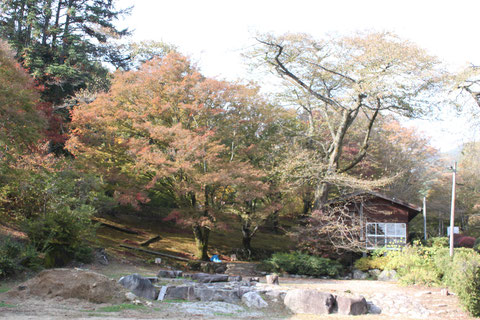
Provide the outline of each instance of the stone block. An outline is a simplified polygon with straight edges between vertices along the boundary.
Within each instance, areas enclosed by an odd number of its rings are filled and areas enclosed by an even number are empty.
[[[329,314],[333,311],[335,304],[335,299],[331,294],[320,292],[316,290],[310,289],[296,289],[288,292],[287,293],[284,300],[285,306],[289,309],[294,313],[301,313],[321,315],[325,314]]]

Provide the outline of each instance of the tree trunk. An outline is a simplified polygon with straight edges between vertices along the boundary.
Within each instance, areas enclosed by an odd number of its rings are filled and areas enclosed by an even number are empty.
[[[46,9],[44,9],[45,20],[42,29],[42,45],[44,48],[47,44],[48,35],[51,17],[52,17],[52,7],[51,9],[52,4],[52,0],[48,0],[45,5]]]
[[[274,210],[274,211],[270,216],[269,218],[272,224],[272,229],[274,233],[278,234],[280,233],[279,226],[279,210]]]
[[[63,1],[61,0],[59,0],[55,17],[55,22],[54,27],[52,33],[52,48],[56,48],[57,42],[56,44],[57,40],[58,31],[60,23],[60,16],[62,8]]]
[[[242,225],[242,241],[243,247],[245,251],[248,255],[248,258],[250,258],[252,254],[251,239],[252,241],[253,233],[248,222],[244,222]]]
[[[208,247],[209,235],[210,231],[207,227],[203,227],[197,225],[193,227],[193,231],[197,249],[197,258],[204,261],[209,261],[208,251]]]
[[[315,190],[313,211],[314,210],[321,210],[323,206],[324,206],[328,199],[329,189],[329,185],[327,182],[323,182],[318,185],[317,186]]]
[[[62,49],[59,59],[59,63],[62,64],[64,63],[66,59],[68,46],[71,44],[70,33],[70,27],[71,17],[68,13],[68,11],[70,11],[74,4],[74,0],[69,0],[67,6],[67,13],[66,15],[64,27],[62,41],[63,42]]]

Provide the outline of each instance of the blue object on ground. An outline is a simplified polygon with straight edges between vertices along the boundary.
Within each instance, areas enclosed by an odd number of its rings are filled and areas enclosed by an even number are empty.
[[[218,263],[222,262],[221,261],[218,256],[219,255],[213,255],[210,260],[213,262]]]

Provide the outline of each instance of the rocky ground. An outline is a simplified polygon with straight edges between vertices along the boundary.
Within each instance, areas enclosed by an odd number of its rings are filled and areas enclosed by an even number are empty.
[[[279,286],[265,284],[265,278],[260,278],[260,284],[252,283],[255,289],[268,304],[266,308],[247,307],[244,301],[237,299],[222,301],[184,301],[166,296],[163,301],[149,301],[143,298],[133,302],[123,298],[127,291],[108,278],[116,280],[125,275],[136,273],[146,276],[156,276],[159,267],[151,266],[137,266],[126,263],[113,263],[107,266],[94,265],[87,267],[107,277],[75,272],[60,273],[53,277],[34,278],[26,282],[12,282],[7,285],[12,288],[7,292],[0,294],[0,318],[11,319],[184,319],[366,319],[370,320],[395,318],[401,319],[471,319],[459,307],[455,295],[441,295],[441,288],[403,287],[391,282],[364,280],[330,280],[281,277]],[[376,311],[380,313],[352,317],[338,314],[315,316],[306,314],[294,315],[284,307],[281,293],[295,289],[314,289],[323,292],[341,296],[362,295],[370,305],[370,311]],[[196,280],[207,300],[212,288],[226,289],[248,287],[246,283],[232,282],[224,284],[200,283]],[[156,284],[160,287],[172,286],[179,287],[191,285],[191,279],[183,277],[179,279],[160,278]],[[89,290],[84,284],[87,279],[90,284]],[[111,299],[101,299],[111,293]]]

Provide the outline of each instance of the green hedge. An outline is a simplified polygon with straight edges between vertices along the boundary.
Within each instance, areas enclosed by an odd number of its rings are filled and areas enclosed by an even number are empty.
[[[342,265],[336,261],[326,258],[318,257],[296,252],[294,253],[274,253],[271,258],[264,261],[264,265],[267,271],[277,272],[280,273],[285,272],[291,274],[295,274],[313,276],[324,276],[337,277],[343,270]]]

